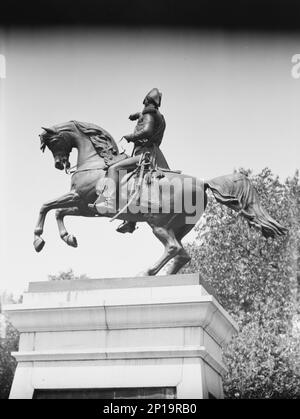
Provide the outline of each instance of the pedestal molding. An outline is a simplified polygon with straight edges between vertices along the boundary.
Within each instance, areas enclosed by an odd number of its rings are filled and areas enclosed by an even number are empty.
[[[161,328],[191,326],[201,326],[220,344],[226,342],[229,336],[237,330],[228,315],[224,316],[224,310],[220,310],[219,304],[210,295],[191,302],[147,303],[143,304],[95,305],[85,306],[71,305],[52,307],[33,307],[21,305],[12,305],[4,307],[4,310],[17,329],[21,332],[66,331],[90,330],[144,328]],[[218,326],[214,320],[218,316]]]
[[[13,352],[12,354],[18,362],[32,362],[55,361],[79,361],[102,360],[138,359],[148,359],[181,358],[201,358],[211,366],[218,373],[222,375],[226,372],[224,365],[216,360],[214,357],[209,354],[204,346],[192,346],[188,347],[175,347],[137,348],[133,349],[129,348],[124,348],[100,350],[91,349],[79,350],[65,350],[61,351],[57,350],[47,351],[31,351]]]

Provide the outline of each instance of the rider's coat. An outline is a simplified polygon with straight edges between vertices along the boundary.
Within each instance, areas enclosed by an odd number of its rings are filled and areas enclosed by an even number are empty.
[[[162,141],[166,125],[164,117],[157,108],[150,104],[144,108],[144,110],[140,113],[133,115],[134,119],[139,119],[133,133],[125,136],[128,141],[134,142],[135,146],[133,152],[134,157],[147,151],[149,151],[154,162],[159,167],[169,169],[169,167],[165,158],[159,147]]]

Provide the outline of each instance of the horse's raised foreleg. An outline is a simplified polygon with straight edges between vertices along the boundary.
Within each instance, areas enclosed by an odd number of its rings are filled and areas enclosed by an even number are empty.
[[[41,236],[43,232],[45,220],[47,213],[51,210],[61,208],[65,208],[74,207],[81,200],[78,194],[74,192],[70,192],[56,199],[49,201],[42,206],[40,210],[39,215],[38,221],[36,227],[34,231],[34,246],[36,251],[39,252],[43,249],[45,243]]]
[[[58,209],[56,212],[56,218],[60,237],[65,243],[72,247],[77,247],[78,245],[76,237],[68,233],[64,224],[64,217],[67,216],[78,216],[83,215],[78,207],[74,207],[72,208]]]
[[[158,239],[164,244],[165,250],[163,255],[153,266],[143,273],[145,275],[156,275],[165,265],[169,261],[177,255],[182,249],[182,247],[176,238],[173,230],[165,227],[159,227],[153,226],[153,232]]]

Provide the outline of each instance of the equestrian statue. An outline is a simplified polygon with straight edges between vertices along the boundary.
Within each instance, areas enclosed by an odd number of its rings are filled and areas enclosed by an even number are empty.
[[[117,143],[107,131],[97,125],[73,120],[46,128],[40,136],[42,152],[47,148],[53,153],[55,168],[72,174],[70,192],[56,199],[47,202],[41,207],[37,225],[34,231],[34,246],[37,253],[42,250],[45,243],[42,237],[46,215],[51,210],[56,209],[56,218],[61,239],[70,246],[77,247],[77,239],[65,229],[64,216],[106,217],[123,221],[116,231],[123,233],[133,233],[138,222],[146,222],[164,246],[164,253],[156,263],[145,271],[142,275],[155,275],[169,262],[165,274],[176,274],[191,258],[182,245],[182,239],[196,224],[205,210],[207,202],[207,189],[211,190],[217,201],[236,211],[247,220],[249,226],[257,227],[265,237],[273,237],[285,234],[286,228],[273,219],[260,204],[258,195],[248,177],[241,173],[235,173],[208,180],[201,180],[170,168],[160,148],[166,126],[165,118],[160,112],[162,94],[155,87],[145,97],[142,111],[129,116],[130,120],[137,122],[134,132],[123,137],[129,142],[133,142],[134,146],[131,156],[119,151]],[[78,151],[76,169],[71,172],[69,157],[75,147]]]

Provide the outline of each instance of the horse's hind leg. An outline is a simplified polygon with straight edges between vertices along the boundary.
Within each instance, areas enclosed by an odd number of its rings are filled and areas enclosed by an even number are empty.
[[[192,259],[187,252],[183,247],[181,241],[190,231],[194,228],[195,224],[185,224],[185,220],[181,225],[181,227],[174,227],[175,235],[178,242],[181,246],[181,250],[178,253],[168,265],[166,269],[166,274],[175,274]],[[204,206],[203,210],[205,210],[207,203],[207,195],[204,189]],[[205,188],[207,188],[207,184]]]
[[[176,234],[175,232],[175,236],[178,242],[182,247],[181,249],[176,256],[172,259],[168,265],[165,273],[168,275],[175,274],[184,266],[191,260],[191,258],[187,252],[183,247],[181,241],[184,236],[195,226],[193,225],[184,225]]]
[[[175,256],[168,266],[165,273],[167,275],[175,274],[185,265],[192,259],[184,248],[182,248],[179,253]]]
[[[148,275],[156,275],[165,265],[169,261],[179,253],[182,249],[182,247],[176,238],[173,230],[165,227],[160,227],[154,226],[152,227],[154,235],[164,244],[165,250],[163,256],[150,268],[143,274]]]
[[[78,216],[82,215],[78,207],[72,207],[74,208],[58,209],[56,212],[56,217],[59,233],[62,240],[70,246],[75,247],[79,246],[78,245],[76,237],[68,233],[64,224],[64,217],[67,216]]]

